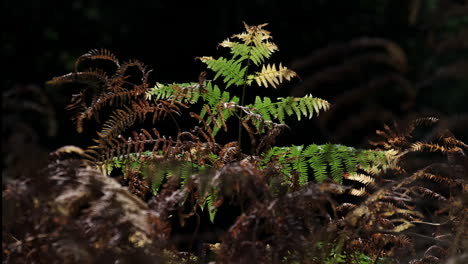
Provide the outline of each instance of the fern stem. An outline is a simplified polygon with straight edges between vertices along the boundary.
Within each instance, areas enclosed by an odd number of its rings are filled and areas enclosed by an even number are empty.
[[[240,113],[238,125],[238,143],[240,148],[241,148],[241,144],[242,130],[242,123],[243,113],[245,113],[241,110],[240,109]],[[246,87],[245,87],[246,85],[244,83],[242,90],[241,103],[242,107],[244,104],[244,100]]]
[[[250,55],[251,57],[251,52],[252,48],[250,47],[248,54],[248,58],[246,68],[246,70],[244,74],[241,99],[240,103],[242,107],[243,105],[244,107],[245,94],[247,82],[247,78],[251,60]],[[238,125],[238,144],[240,149],[242,150],[241,137],[242,139],[242,124],[243,112],[244,111],[240,110],[240,115]]]

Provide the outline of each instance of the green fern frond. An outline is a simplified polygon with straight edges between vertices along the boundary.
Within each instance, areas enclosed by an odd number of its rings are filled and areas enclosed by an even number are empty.
[[[217,197],[217,193],[218,192],[214,191],[207,195],[205,202],[203,206],[200,207],[203,208],[207,205],[209,216],[211,223],[214,223],[214,219],[216,215],[217,209],[214,205],[215,200],[216,202]]]
[[[208,68],[212,70],[216,73],[213,79],[215,80],[221,76],[224,77],[223,81],[226,85],[226,89],[233,84],[240,86],[245,83],[244,75],[245,76],[247,70],[247,66],[242,67],[241,61],[236,60],[232,59],[228,60],[228,59],[222,57],[215,59],[212,57],[199,57],[198,59],[205,63],[208,67]]]
[[[157,101],[160,100],[173,100],[185,103],[194,104],[200,101],[204,102],[204,104],[199,115],[199,117],[205,120],[207,125],[212,125],[213,135],[214,137],[222,126],[227,132],[227,127],[225,123],[233,114],[233,109],[228,107],[224,107],[224,103],[231,103],[238,104],[240,99],[236,96],[232,96],[229,92],[221,90],[219,86],[209,81],[207,81],[202,89],[198,83],[189,83],[165,85],[158,83],[153,88],[146,92],[146,99],[149,100],[153,99]]]
[[[308,181],[308,167],[306,162],[305,157],[302,153],[303,146],[299,146],[295,147],[292,147],[291,150],[290,154],[288,156],[293,159],[293,163],[292,168],[299,173],[299,183],[301,186],[306,184]]]
[[[206,103],[203,107],[199,115],[203,119],[205,119],[207,125],[213,124],[213,136],[215,136],[221,127],[224,127],[224,130],[227,131],[227,127],[225,123],[233,114],[234,108],[225,107],[224,104],[227,103],[238,104],[240,99],[236,96],[231,96],[229,92],[225,91],[221,92],[221,89],[217,85],[207,82],[206,88],[206,92],[200,95]],[[205,118],[207,114],[209,115]]]
[[[327,177],[327,165],[322,155],[320,155],[321,152],[323,148],[322,146],[315,145],[311,145],[306,148],[304,155],[307,155],[308,159],[309,166],[313,169],[313,174],[316,180],[316,181],[320,182],[324,181]]]
[[[268,24],[256,26],[249,26],[244,23],[247,32],[237,34],[218,44],[223,47],[229,48],[232,55],[231,59],[221,57],[217,59],[207,56],[197,58],[207,65],[207,67],[215,72],[214,81],[221,76],[224,77],[223,81],[226,85],[226,88],[234,84],[237,86],[245,85],[250,86],[253,80],[257,78],[257,83],[264,81],[266,82],[272,82],[274,87],[282,82],[283,77],[288,80],[296,75],[294,72],[280,65],[280,69],[277,71],[275,66],[267,65],[267,69],[263,64],[262,72],[258,73],[258,76],[252,75],[247,78],[249,63],[244,66],[242,63],[247,60],[252,62],[258,67],[275,52],[279,49],[275,44],[269,41],[271,37],[270,33],[262,28]],[[234,40],[231,39],[239,39],[241,42]]]
[[[331,144],[319,145],[314,144],[307,146],[304,150],[303,146],[279,147],[274,147],[262,156],[261,163],[265,165],[272,162],[279,166],[281,172],[290,174],[293,170],[299,172],[299,181],[301,185],[305,184],[310,175],[314,177],[317,182],[321,182],[328,178],[332,178],[335,182],[342,183],[343,177],[352,178],[364,183],[371,183],[372,180],[356,175],[357,169],[379,170],[381,171],[386,169],[390,163],[392,156],[385,151],[363,150],[341,145]]]
[[[232,58],[234,59],[238,58],[236,61],[240,62],[248,59],[252,61],[257,67],[267,59],[270,58],[273,53],[278,50],[277,46],[274,43],[268,42],[253,46],[249,45],[243,43],[233,42],[229,40],[226,40],[219,44],[220,46],[232,49],[231,50]]]
[[[296,115],[298,120],[303,116],[310,118],[314,115],[314,113],[318,115],[321,110],[327,111],[330,107],[330,104],[325,100],[318,98],[313,97],[310,95],[306,95],[306,96],[299,98],[292,97],[280,98],[278,102],[272,102],[270,98],[266,97],[262,100],[261,98],[257,96],[254,104],[249,106],[254,113],[258,113],[265,120],[270,120],[275,119],[280,121],[280,123],[284,123],[286,116]]]
[[[207,92],[203,97],[203,98],[208,105],[212,107],[216,106],[217,105],[222,101],[222,97],[223,93],[222,94],[221,90],[218,85],[214,85],[210,82],[209,81],[206,88]]]
[[[154,87],[145,92],[145,96],[146,100],[156,100],[154,101],[163,100],[172,100],[179,101],[185,103],[193,104],[197,103],[202,96],[202,93],[207,92],[197,83],[175,83],[166,85],[166,84],[157,83]]]
[[[175,89],[170,85],[165,85],[160,83],[156,83],[154,87],[148,90],[145,94],[145,98],[148,100],[153,100],[151,99],[158,100],[165,99],[169,98],[175,94]]]

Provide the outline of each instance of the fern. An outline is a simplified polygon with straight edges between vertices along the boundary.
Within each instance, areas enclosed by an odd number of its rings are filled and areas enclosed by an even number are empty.
[[[212,135],[216,136],[220,129],[228,131],[226,123],[230,117],[235,116],[239,119],[239,131],[242,126],[248,132],[253,145],[255,142],[255,135],[266,133],[265,126],[270,129],[277,126],[274,122],[285,123],[285,118],[294,114],[299,121],[303,117],[310,118],[330,108],[330,104],[326,101],[309,95],[299,98],[292,97],[280,98],[273,100],[268,97],[256,97],[254,103],[244,105],[245,88],[255,83],[260,87],[272,87],[276,88],[286,80],[288,81],[297,76],[295,72],[285,67],[280,63],[278,67],[274,64],[264,64],[278,48],[271,40],[271,34],[263,28],[268,24],[256,26],[250,26],[244,23],[246,31],[240,34],[236,34],[220,43],[220,47],[229,48],[232,57],[228,58],[223,57],[215,58],[210,56],[196,57],[215,73],[212,81],[205,81],[204,77],[197,83],[172,84],[166,85],[158,83],[146,92],[146,100],[172,100],[190,104],[203,103],[200,113],[191,115],[198,119]],[[226,89],[232,86],[243,87],[241,98],[231,95]],[[214,81],[222,78],[222,85],[215,84]],[[252,67],[259,67],[259,71],[252,73]]]
[[[318,145],[313,144],[308,146],[304,149],[302,146],[280,147],[274,147],[262,156],[262,165],[265,166],[272,161],[277,164],[285,175],[290,175],[293,171],[297,171],[299,175],[299,182],[301,186],[309,181],[309,175],[312,175],[317,182],[321,182],[328,178],[332,179],[341,184],[345,173],[354,175],[359,169],[366,170],[372,170],[373,169],[382,171],[388,168],[392,157],[387,151],[378,151],[357,149],[341,145],[332,144]]]
[[[207,65],[207,67],[215,72],[214,80],[217,80],[220,76],[224,77],[223,82],[228,89],[231,85],[242,86],[244,90],[246,86],[251,86],[254,79],[258,86],[271,86],[275,88],[284,81],[283,79],[289,80],[297,75],[295,72],[279,64],[278,69],[276,65],[272,64],[263,65],[263,62],[270,58],[273,53],[278,50],[278,47],[270,41],[271,37],[270,33],[262,28],[268,24],[264,24],[257,26],[250,26],[244,23],[246,31],[240,34],[237,34],[220,43],[220,46],[230,49],[230,53],[232,54],[232,58],[228,58],[220,57],[216,59],[210,56],[197,57],[198,59]],[[258,67],[262,67],[260,71],[254,74],[250,73],[251,63]]]
[[[214,219],[216,215],[217,209],[214,204],[217,198],[217,194],[214,190],[213,192],[209,193],[206,198],[204,203],[200,208],[204,209],[203,208],[207,207],[208,209],[209,216],[211,223],[214,223]]]
[[[330,108],[330,104],[326,101],[319,98],[315,98],[310,95],[305,96],[300,98],[289,97],[283,98],[279,98],[279,101],[273,103],[270,98],[266,97],[262,100],[261,98],[257,96],[254,104],[249,106],[253,109],[253,113],[259,113],[264,120],[272,120],[271,116],[272,117],[279,120],[281,123],[285,123],[285,117],[290,116],[295,114],[298,120],[303,116],[310,118],[314,115],[314,113],[318,115],[320,110],[327,110]]]
[[[211,57],[200,57],[199,59],[203,62],[207,64],[208,68],[217,73],[214,77],[214,80],[221,76],[224,77],[223,81],[226,85],[226,89],[233,84],[240,86],[246,83],[244,77],[247,70],[247,66],[242,66],[241,62],[233,59],[228,60],[222,57],[215,59]]]
[[[303,146],[299,146],[295,147],[292,147],[291,150],[290,154],[288,156],[293,159],[293,162],[292,167],[299,175],[299,179],[298,181],[300,185],[304,185],[308,182],[307,165],[306,161],[305,160],[306,157],[304,155],[300,155],[302,151]]]
[[[114,64],[117,68],[121,66],[118,59],[113,53],[108,50],[104,49],[94,49],[90,51],[79,57],[75,63],[75,71],[78,71],[79,66],[85,61],[88,60],[101,60],[110,62]]]
[[[266,89],[269,85],[275,88],[283,82],[283,79],[290,81],[292,78],[298,76],[295,72],[281,65],[281,62],[277,70],[275,65],[268,64],[267,66],[263,65],[261,72],[258,72],[254,75],[249,75],[248,78],[250,80],[255,80],[258,86],[264,86]]]

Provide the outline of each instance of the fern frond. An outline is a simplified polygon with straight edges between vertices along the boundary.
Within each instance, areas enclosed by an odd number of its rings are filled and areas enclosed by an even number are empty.
[[[199,117],[204,119],[207,126],[213,124],[212,131],[214,137],[221,127],[227,132],[228,128],[226,122],[234,113],[234,108],[230,105],[237,105],[239,102],[239,98],[236,96],[231,96],[229,92],[225,91],[221,92],[221,89],[216,85],[214,85],[209,81],[206,86],[206,90],[201,96],[206,103],[203,107],[200,113]],[[205,118],[206,114],[207,115],[206,120]]]
[[[365,188],[363,187],[362,187],[358,189],[354,188],[352,188],[349,192],[350,195],[357,196],[365,196],[369,194],[367,193]]]
[[[288,154],[288,158],[293,160],[292,164],[292,168],[299,174],[299,185],[303,186],[304,185],[308,182],[308,169],[305,157],[302,153],[303,146],[297,146],[291,148],[291,152]]]
[[[81,132],[84,120],[88,120],[94,117],[98,123],[100,120],[98,113],[106,106],[115,107],[121,107],[131,101],[132,98],[137,98],[141,95],[145,93],[146,89],[144,86],[138,86],[131,90],[121,89],[114,89],[114,92],[104,92],[100,94],[100,96],[94,99],[89,107],[83,108],[81,112],[76,115],[74,119],[76,123],[78,132]],[[67,107],[68,110],[72,110],[76,104],[72,104]]]
[[[229,41],[231,40],[225,40],[219,45],[231,49],[232,58],[239,62],[243,61],[247,59],[251,60],[257,67],[267,59],[270,58],[273,53],[278,50],[277,46],[273,43],[269,42],[263,43],[254,46],[242,43],[234,42]]]
[[[215,80],[221,76],[224,77],[223,81],[226,85],[226,89],[233,84],[240,86],[245,83],[245,75],[247,70],[247,66],[243,67],[240,61],[232,59],[229,60],[225,58],[221,57],[217,59],[210,57],[199,57],[198,59],[207,64],[208,68],[212,70],[216,73],[213,79]]]
[[[338,149],[334,150],[331,146],[332,145],[326,145],[325,148],[325,152],[328,154],[324,156],[329,159],[327,161],[330,165],[330,170],[332,178],[334,181],[341,184],[342,182],[344,172],[344,168],[342,164],[342,159],[343,155],[340,155],[340,150]]]
[[[63,76],[55,77],[51,80],[46,82],[49,85],[58,86],[70,83],[77,84],[85,84],[86,86],[99,87],[103,85],[108,82],[108,76],[104,71],[97,69],[93,70],[80,72],[75,72],[64,75]]]
[[[268,86],[272,86],[273,88],[277,88],[277,86],[283,83],[283,79],[290,80],[294,77],[297,77],[297,74],[293,71],[284,66],[280,63],[277,70],[276,65],[272,64],[263,65],[261,72],[258,72],[254,75],[250,75],[249,78],[255,80],[258,86],[268,88]]]
[[[375,180],[375,178],[361,173],[357,173],[353,172],[355,173],[349,173],[345,174],[344,178],[347,178],[345,179],[356,181],[366,185],[370,185],[374,184]]]
[[[428,143],[424,142],[415,142],[410,146],[410,150],[413,151],[422,151],[426,150],[430,152],[434,152],[439,151],[443,153],[445,153],[451,151],[451,148],[437,144]]]
[[[147,101],[138,101],[132,103],[131,107],[124,105],[124,109],[116,109],[111,117],[106,121],[102,127],[102,130],[98,134],[99,138],[104,141],[117,136],[123,131],[133,125],[137,121],[143,122],[147,114],[152,112],[153,116],[152,120],[154,124],[159,118],[164,118],[171,113],[180,114],[180,108],[175,104],[169,103],[171,102],[161,101],[157,105],[152,105]]]
[[[306,149],[304,153],[304,154],[308,156],[308,160],[309,165],[313,170],[314,176],[317,182],[321,182],[327,179],[327,165],[322,155],[318,154],[321,152],[322,146],[314,145],[309,145]]]
[[[373,177],[361,175],[356,173],[358,169],[362,169],[360,162],[368,164],[365,168],[374,167],[383,170],[386,163],[387,155],[381,155],[379,151],[361,150],[339,145],[330,144],[320,145],[313,144],[306,147],[305,149],[301,146],[281,147],[274,147],[262,156],[262,163],[267,164],[273,162],[278,165],[283,173],[289,174],[294,170],[298,172],[301,185],[312,174],[317,182],[321,182],[330,177],[336,182],[341,183],[343,178],[355,180],[365,184],[369,184],[373,182]],[[376,152],[374,156],[368,154]]]
[[[267,59],[271,57],[272,53],[278,50],[277,46],[273,43],[269,42],[265,42],[260,45],[256,45],[256,46],[251,48],[250,53],[249,59],[257,66],[258,66],[262,63]]]
[[[238,86],[245,85],[250,86],[252,82],[256,77],[252,74],[246,79],[249,66],[248,62],[246,66],[241,65],[246,59],[259,66],[275,52],[279,48],[274,44],[268,40],[271,39],[270,32],[262,29],[266,24],[255,26],[249,26],[244,23],[247,32],[231,36],[232,39],[239,39],[240,42],[235,40],[227,39],[219,44],[221,47],[229,48],[232,55],[232,59],[227,59],[223,57],[217,59],[207,56],[197,58],[205,63],[209,68],[215,72],[214,81],[221,76],[224,77],[223,81],[226,85],[226,88],[234,84]],[[281,83],[283,78],[289,79],[295,76],[294,72],[285,68],[280,65],[280,69],[272,71],[274,66],[267,65],[268,73],[265,67],[262,73],[259,74],[257,83],[262,80],[266,83],[271,81],[276,88],[279,77]]]
[[[134,77],[134,72],[132,75],[128,74],[129,69],[134,68],[138,69],[139,73],[140,71],[141,77],[140,75],[141,84],[146,85],[148,81],[148,76],[151,71],[147,69],[147,66],[143,63],[137,60],[130,60],[126,62],[125,62],[120,66],[118,68],[115,73],[114,78],[126,78],[130,76]]]
[[[216,215],[217,209],[214,204],[217,198],[217,192],[214,191],[207,195],[207,196],[205,200],[205,205],[202,206],[202,208],[205,206],[209,207],[208,208],[209,216],[211,223],[214,223],[214,219]]]
[[[156,83],[154,87],[146,91],[145,96],[146,100],[156,100],[154,101],[163,100],[170,100],[179,101],[184,103],[193,104],[197,103],[202,96],[202,94],[207,93],[206,89],[202,87],[197,83],[176,83],[165,85],[167,84]]]
[[[79,57],[75,63],[75,71],[78,72],[78,68],[81,63],[86,60],[104,60],[109,61],[116,65],[116,67],[120,67],[120,65],[119,61],[115,55],[108,50],[104,49],[100,48],[102,49],[94,49],[90,51]]]
[[[262,28],[269,24],[265,23],[257,26],[250,26],[244,22],[243,22],[246,32],[244,32],[240,34],[233,35],[233,37],[242,40],[245,44],[249,44],[254,43],[255,45],[259,45],[264,41],[268,41],[266,40],[271,39],[271,32],[267,31]]]
[[[280,123],[284,123],[286,116],[296,115],[298,120],[301,120],[301,116],[305,116],[311,118],[314,114],[318,115],[320,110],[327,110],[330,108],[330,104],[325,100],[319,98],[315,98],[310,95],[306,95],[306,96],[298,98],[291,97],[281,98],[276,102],[272,102],[270,98],[266,97],[262,100],[261,98],[257,96],[254,104],[248,107],[251,107],[254,113],[258,113],[264,120],[272,120],[272,117],[280,121]]]
[[[427,188],[419,186],[412,186],[411,188],[411,192],[412,191],[418,195],[429,197],[439,200],[443,201],[447,201],[447,198],[446,198],[438,193]]]

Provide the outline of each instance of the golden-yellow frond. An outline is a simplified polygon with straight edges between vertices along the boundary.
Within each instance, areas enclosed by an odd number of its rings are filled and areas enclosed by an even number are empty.
[[[210,56],[204,56],[200,57],[196,57],[196,59],[198,59],[203,62],[205,62],[209,61],[214,60],[214,58]]]
[[[375,180],[374,177],[369,176],[364,174],[358,173],[351,173],[349,174],[345,174],[345,177],[346,179],[356,181],[362,183],[366,185],[373,184]]]
[[[263,29],[262,28],[269,24],[267,24],[267,23],[256,26],[251,26],[247,25],[244,21],[244,25],[246,30],[247,31],[240,34],[233,35],[233,37],[240,39],[247,45],[253,42],[257,46],[261,44],[262,42],[271,38],[271,32],[268,31]]]
[[[280,63],[277,71],[275,64],[271,64],[263,65],[261,72],[257,72],[253,78],[259,86],[263,86],[266,87],[271,86],[275,88],[284,81],[282,79],[290,80],[298,75],[293,71],[281,65]]]
[[[364,196],[368,194],[365,189],[366,188],[362,187],[359,189],[352,188],[349,192],[350,195],[357,196]]]

